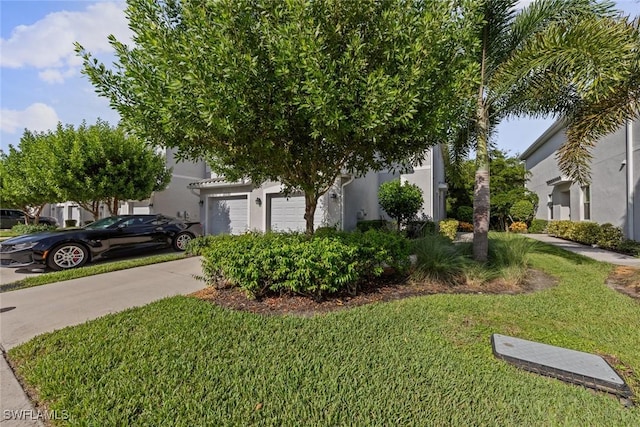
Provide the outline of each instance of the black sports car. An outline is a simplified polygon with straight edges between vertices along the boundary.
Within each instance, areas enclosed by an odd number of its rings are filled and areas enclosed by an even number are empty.
[[[5,267],[22,267],[38,265],[47,266],[55,270],[61,270],[79,267],[96,259],[128,254],[142,250],[148,250],[172,247],[178,251],[184,251],[188,242],[200,234],[200,225],[196,223],[185,223],[177,219],[161,215],[121,215],[101,219],[81,228],[56,230],[31,234],[8,239],[0,243],[0,266]]]

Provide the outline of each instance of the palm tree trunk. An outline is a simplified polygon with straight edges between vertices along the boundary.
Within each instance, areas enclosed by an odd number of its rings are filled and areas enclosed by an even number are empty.
[[[478,92],[476,115],[477,138],[476,157],[476,166],[473,211],[474,230],[473,243],[473,256],[476,261],[485,262],[488,257],[488,240],[490,193],[489,180],[490,176],[489,169],[488,140],[488,107],[485,102],[485,80],[487,45],[488,45],[488,27],[485,25],[483,32],[483,45],[481,61],[481,67],[480,86]]]
[[[473,249],[473,256],[476,261],[485,262],[488,257],[488,237],[490,206],[490,177],[488,147],[488,131],[487,127],[488,116],[485,108],[479,105],[477,114],[478,138],[476,156],[476,167],[473,212],[474,226]]]

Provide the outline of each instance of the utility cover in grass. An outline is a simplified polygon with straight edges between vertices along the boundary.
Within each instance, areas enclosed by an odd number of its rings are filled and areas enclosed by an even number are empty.
[[[617,373],[602,357],[592,354],[497,334],[493,334],[491,338],[494,355],[525,370],[560,379],[564,381],[604,391],[625,397],[632,397],[632,392],[625,382]]]

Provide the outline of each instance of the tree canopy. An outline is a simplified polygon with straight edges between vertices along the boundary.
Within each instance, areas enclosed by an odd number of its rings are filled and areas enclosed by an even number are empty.
[[[231,180],[248,176],[256,185],[266,180],[282,181],[287,191],[300,190],[305,193],[307,232],[313,232],[313,217],[318,197],[329,189],[342,173],[362,174],[368,170],[420,162],[427,148],[447,139],[469,107],[470,92],[478,80],[478,67],[472,56],[479,44],[473,31],[482,19],[471,0],[404,1],[282,0],[169,0],[161,2],[129,0],[126,13],[135,38],[133,47],[111,38],[117,57],[113,70],[96,60],[79,44],[76,51],[84,58],[84,70],[96,88],[120,114],[125,125],[142,138],[162,146],[178,148],[180,156],[207,159],[214,170]]]
[[[423,198],[422,191],[417,185],[406,182],[402,183],[400,179],[395,179],[381,184],[378,191],[379,204],[387,214],[396,220],[397,230],[400,231],[403,222],[414,218],[418,213],[423,204]]]
[[[59,123],[55,131],[39,132],[25,131],[17,148],[10,145],[8,154],[2,155],[0,166],[1,177],[0,186],[2,202],[25,208],[32,207],[37,216],[44,204],[66,201],[74,201],[97,217],[100,203],[106,203],[111,214],[116,214],[120,200],[142,200],[148,198],[152,192],[165,189],[171,179],[171,171],[166,168],[164,157],[137,138],[126,134],[122,128],[112,127],[106,122],[99,120],[93,126],[84,123],[77,128]]]

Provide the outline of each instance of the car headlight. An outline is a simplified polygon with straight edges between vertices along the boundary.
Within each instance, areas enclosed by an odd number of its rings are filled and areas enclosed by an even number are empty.
[[[23,243],[12,245],[14,246],[14,250],[23,250],[32,248],[38,243],[36,242],[29,242],[27,243]]]

